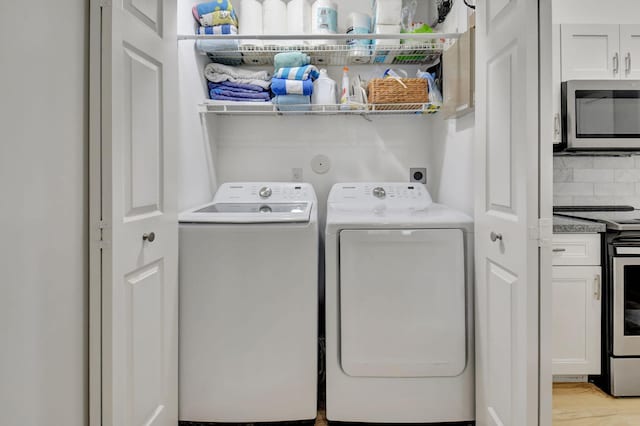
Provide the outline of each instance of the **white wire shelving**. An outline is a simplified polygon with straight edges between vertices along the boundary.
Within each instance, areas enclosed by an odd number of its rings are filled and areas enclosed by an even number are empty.
[[[423,33],[421,34],[366,34],[348,35],[344,34],[302,35],[179,35],[177,40],[195,40],[197,49],[208,56],[214,61],[231,65],[242,65],[265,66],[273,65],[273,57],[279,52],[300,51],[310,55],[312,64],[323,66],[362,65],[404,65],[433,63],[452,42],[461,35],[454,33]],[[346,39],[363,40],[374,40],[370,46],[358,45],[350,46],[346,44]]]

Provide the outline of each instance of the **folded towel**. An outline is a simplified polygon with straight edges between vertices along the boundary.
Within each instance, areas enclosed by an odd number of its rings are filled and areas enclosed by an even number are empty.
[[[263,92],[259,93],[255,92],[242,92],[230,90],[226,90],[221,88],[214,88],[210,90],[210,96],[217,95],[225,96],[229,97],[244,98],[252,100],[253,99],[257,99],[270,100],[271,98],[268,92]]]
[[[274,56],[274,65],[275,69],[287,67],[298,67],[310,64],[310,56],[304,53],[296,51],[289,52],[285,52],[279,53]]]
[[[211,99],[214,100],[228,101],[249,102],[269,102],[269,100],[263,99],[256,99],[244,98],[233,96],[234,97],[214,94],[210,94]]]
[[[243,91],[256,92],[264,92],[265,90],[264,88],[257,85],[251,84],[236,83],[228,81],[218,83],[208,82],[209,89],[216,88],[225,88],[229,90]]]
[[[206,53],[213,53],[223,51],[232,51],[237,50],[239,45],[238,40],[228,39],[230,40],[220,40],[200,39],[195,42],[196,49]],[[242,54],[238,52],[238,57],[242,58]]]
[[[311,100],[310,96],[294,95],[280,95],[282,96],[277,96],[271,101],[278,106],[278,110],[283,111],[307,111],[311,109]]]
[[[273,78],[272,80],[271,89],[275,95],[293,95],[293,94],[309,96],[312,94],[313,88],[313,83],[310,79],[304,80],[291,80],[285,79]]]
[[[317,79],[319,76],[319,71],[315,66],[311,65],[308,65],[300,67],[287,67],[281,68],[276,71],[273,76],[275,78],[279,78],[293,80],[306,80],[310,78],[313,80]]]
[[[265,71],[251,71],[236,67],[229,66],[217,63],[210,63],[205,66],[204,73],[207,80],[216,83],[228,81],[233,83],[250,84],[256,85],[268,90],[271,85],[269,74]]]
[[[213,26],[200,26],[198,29],[197,34],[204,35],[218,35],[237,34],[238,30],[236,26],[228,24],[223,25]]]
[[[228,0],[216,0],[200,3],[194,6],[192,10],[197,20],[202,15],[218,11],[222,11],[225,10],[229,11],[233,10],[232,2]]]
[[[238,23],[237,17],[234,11],[228,11],[223,11],[212,12],[202,15],[197,19],[201,26],[215,26],[220,25],[229,24],[233,25],[237,27]]]

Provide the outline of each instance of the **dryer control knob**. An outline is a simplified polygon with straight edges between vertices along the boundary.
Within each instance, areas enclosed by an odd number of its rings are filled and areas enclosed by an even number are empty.
[[[262,198],[269,198],[272,194],[272,189],[268,187],[262,187],[259,191],[259,196]]]
[[[375,187],[372,192],[375,197],[382,199],[386,197],[386,193],[384,189],[385,188],[379,187]]]

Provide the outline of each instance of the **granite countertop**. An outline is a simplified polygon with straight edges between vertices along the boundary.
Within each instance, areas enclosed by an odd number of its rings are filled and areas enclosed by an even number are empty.
[[[580,219],[555,215],[553,217],[553,233],[600,233],[606,231],[606,224],[589,220]]]

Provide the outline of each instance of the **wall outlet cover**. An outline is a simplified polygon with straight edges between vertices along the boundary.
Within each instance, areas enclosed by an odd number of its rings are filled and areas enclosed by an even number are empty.
[[[427,169],[425,168],[410,168],[410,182],[418,182],[424,184],[428,183],[427,182]]]
[[[292,168],[292,181],[295,182],[302,182],[303,180],[303,169],[301,168]]]

